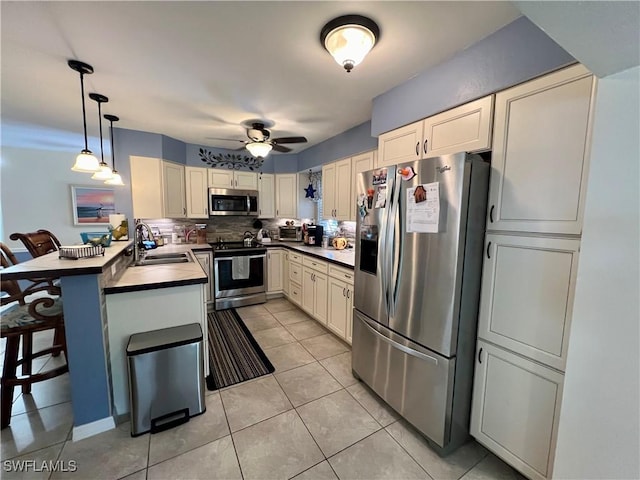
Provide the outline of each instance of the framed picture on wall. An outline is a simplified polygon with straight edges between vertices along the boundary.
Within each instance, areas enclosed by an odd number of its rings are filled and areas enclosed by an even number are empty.
[[[72,185],[71,190],[74,225],[109,225],[109,214],[115,213],[115,206],[114,189],[102,187]]]

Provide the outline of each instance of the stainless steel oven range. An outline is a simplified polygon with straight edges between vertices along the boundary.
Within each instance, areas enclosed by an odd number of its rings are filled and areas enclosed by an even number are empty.
[[[214,285],[215,309],[219,310],[262,303],[266,302],[266,248],[255,246],[246,246],[241,242],[212,243],[214,264]]]

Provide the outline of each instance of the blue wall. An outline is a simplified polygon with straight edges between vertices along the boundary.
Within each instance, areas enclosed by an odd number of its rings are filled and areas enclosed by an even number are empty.
[[[298,171],[302,171],[313,168],[332,161],[377,148],[377,138],[371,136],[371,122],[367,121],[325,141],[309,148],[298,154]]]
[[[523,82],[575,62],[574,58],[525,17],[520,18],[437,66],[426,71],[385,93],[373,99],[371,134],[377,136],[383,133]]]
[[[298,156],[295,154],[275,154],[271,153],[264,161],[262,166],[259,170],[265,173],[292,173],[298,171]],[[244,156],[250,156],[246,150],[237,151],[200,145],[186,144],[186,165],[201,167],[209,167],[209,165],[202,161],[199,155],[199,149],[202,148],[215,154],[230,154]]]
[[[186,144],[183,142],[164,135],[162,135],[162,158],[167,160],[182,164],[185,164],[186,160]]]

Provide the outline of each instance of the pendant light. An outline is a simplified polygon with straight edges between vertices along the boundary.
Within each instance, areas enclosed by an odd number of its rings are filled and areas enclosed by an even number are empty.
[[[263,158],[267,156],[273,148],[271,144],[266,142],[251,142],[246,144],[247,150],[255,157],[261,157]]]
[[[329,22],[322,28],[320,36],[320,41],[323,46],[334,58],[337,63],[342,66],[349,73],[354,67],[360,63],[376,43],[380,36],[380,31],[378,25],[372,20],[366,17],[359,15],[345,15],[334,19]]]
[[[124,185],[120,174],[117,172],[115,162],[114,138],[113,131],[113,121],[119,121],[119,117],[115,116],[116,115],[105,114],[104,117],[106,119],[110,122],[110,132],[111,150],[113,167],[112,174],[111,178],[105,181],[105,184],[111,185],[122,186]]]
[[[98,111],[99,127],[100,139],[101,161],[99,165],[100,170],[94,173],[91,178],[95,180],[101,180],[106,181],[112,177],[112,171],[110,167],[105,163],[104,158],[103,144],[102,125],[101,104],[109,101],[108,97],[97,93],[90,93],[89,96],[92,100],[96,101],[98,105]]]
[[[69,60],[68,63],[69,67],[73,70],[79,72],[80,76],[81,90],[82,110],[83,116],[84,138],[84,148],[76,158],[75,163],[72,168],[73,171],[91,173],[99,171],[100,168],[98,160],[88,148],[87,136],[86,115],[84,93],[84,84],[83,79],[85,74],[93,74],[93,67],[83,62],[75,60]]]

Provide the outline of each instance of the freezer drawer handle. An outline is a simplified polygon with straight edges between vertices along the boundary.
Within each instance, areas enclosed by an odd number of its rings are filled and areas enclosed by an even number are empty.
[[[491,243],[493,242],[488,242],[487,248],[486,252],[488,260],[489,259],[491,259],[490,255],[490,251]]]
[[[415,357],[428,361],[436,365],[438,364],[438,359],[422,353],[400,344],[388,338],[377,331],[372,327],[367,323],[369,322],[363,321],[364,325],[374,334],[380,338],[380,339],[395,348]]]
[[[478,356],[478,361],[481,365],[482,362],[482,358],[481,356],[482,354],[483,349],[482,347],[479,349]]]

